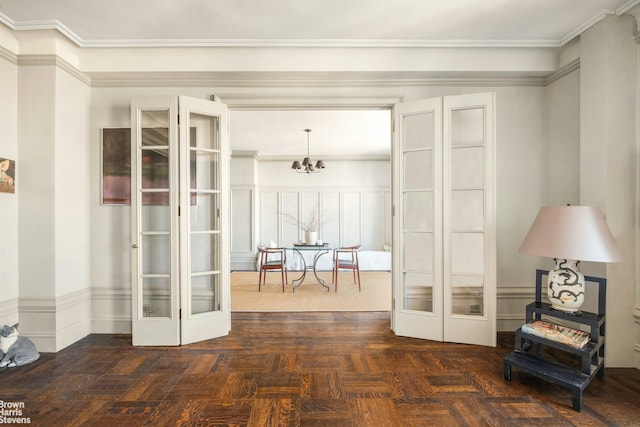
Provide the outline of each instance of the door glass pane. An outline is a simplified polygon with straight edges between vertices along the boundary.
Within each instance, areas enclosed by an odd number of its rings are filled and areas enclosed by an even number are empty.
[[[451,169],[451,185],[452,189],[481,188],[484,186],[484,151],[483,147],[473,147],[469,148],[460,148],[452,149],[451,158],[452,158]]]
[[[412,151],[404,153],[404,161],[403,178],[405,190],[428,189],[432,189],[434,184],[433,177],[433,150],[423,150],[421,151]]]
[[[403,116],[402,179],[403,192],[402,196],[403,204],[402,230],[403,234],[402,254],[403,264],[402,305],[405,310],[432,312],[433,308],[434,223],[435,202],[433,189],[435,184],[434,153],[435,124],[433,111]]]
[[[472,276],[452,275],[452,314],[459,315],[484,316],[484,276]]]
[[[405,288],[403,309],[410,310],[433,312],[433,275],[424,273],[405,273],[403,279]]]
[[[471,108],[452,111],[451,120],[451,138],[453,147],[459,146],[480,145],[484,145],[484,108]]]
[[[142,180],[141,185],[143,189],[148,189],[153,188],[157,189],[161,188],[165,189],[169,189],[169,166],[168,162],[169,150],[162,148],[143,148],[141,151],[142,156],[141,161],[141,166]]]
[[[197,149],[192,149],[192,155],[195,159],[196,179],[191,181],[191,189],[208,190],[219,188],[218,181],[219,178],[217,169],[219,164],[218,159],[219,153],[215,152],[201,151],[197,151]]]
[[[219,258],[217,248],[219,244],[219,234],[199,233],[191,233],[191,271],[194,273],[199,272],[218,271],[220,267],[219,262]]]
[[[219,118],[190,112],[189,118],[191,127],[189,137],[190,168],[189,172],[190,182],[190,258],[191,313],[195,314],[221,310],[220,294],[221,243],[220,234],[220,207],[221,188],[219,138]]]
[[[404,217],[404,226],[406,230],[417,231],[433,231],[433,220],[434,209],[433,192],[429,191],[417,191],[415,192],[405,192],[404,197],[404,205],[403,209]]]
[[[169,276],[164,277],[145,277],[142,281],[143,305],[142,309],[143,317],[170,317],[171,310],[170,305],[171,282]]]
[[[146,275],[151,274],[169,274],[171,264],[170,255],[171,251],[170,242],[170,235],[167,233],[162,234],[142,235],[141,239],[142,243],[141,249],[142,251],[142,274]]]
[[[192,192],[192,202],[195,198],[196,203],[191,205],[190,209],[191,221],[191,227],[193,231],[220,230],[220,214],[219,210],[220,204],[219,200],[220,198],[220,193],[200,193]]]
[[[404,248],[403,249],[404,269],[416,272],[416,271],[431,272],[433,267],[433,233],[415,233],[405,232],[403,235]]]
[[[458,190],[451,193],[451,228],[455,231],[482,231],[484,227],[484,194],[483,190]]]
[[[170,191],[170,174],[169,159],[170,153],[169,128],[169,110],[140,111],[140,143],[137,149],[137,168],[140,172],[138,184],[140,195],[138,202],[138,211],[140,215],[140,246],[139,250],[141,275],[142,311],[143,317],[171,317],[171,234]]]
[[[434,137],[435,133],[434,112],[425,112],[423,113],[408,115],[404,116],[404,149],[409,150],[430,148],[434,148]]]
[[[453,274],[457,274],[461,273],[468,274],[484,274],[484,237],[482,233],[451,233],[451,269]]]
[[[220,274],[207,274],[203,275],[195,275],[191,277],[192,291],[192,314],[204,313],[207,312],[220,310],[220,303],[219,299],[220,291]]]
[[[170,207],[168,206],[146,205],[141,207],[141,223],[143,232],[150,231],[161,231],[170,232]]]

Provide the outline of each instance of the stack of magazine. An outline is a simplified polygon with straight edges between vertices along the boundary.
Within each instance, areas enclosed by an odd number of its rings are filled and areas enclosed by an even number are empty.
[[[535,321],[524,324],[521,329],[523,332],[558,342],[577,348],[583,348],[589,341],[590,337],[588,333],[580,330],[574,329],[560,325],[537,320]]]

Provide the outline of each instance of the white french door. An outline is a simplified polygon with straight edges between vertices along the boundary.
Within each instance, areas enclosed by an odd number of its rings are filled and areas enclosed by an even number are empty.
[[[395,334],[432,340],[496,346],[496,276],[494,137],[494,94],[486,93],[438,98],[395,104],[394,109],[393,167],[394,229],[393,266],[394,282],[393,327]]]
[[[133,286],[132,331],[133,345],[179,345],[226,335],[230,329],[230,277],[228,263],[229,195],[228,170],[229,159],[228,110],[222,103],[187,97],[162,96],[134,99],[131,106],[132,124],[132,279]]]

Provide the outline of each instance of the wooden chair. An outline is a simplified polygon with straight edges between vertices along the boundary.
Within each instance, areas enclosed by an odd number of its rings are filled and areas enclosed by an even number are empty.
[[[266,283],[266,273],[269,271],[280,271],[282,280],[282,290],[285,291],[285,284],[288,282],[286,264],[286,250],[283,248],[276,248],[260,246],[258,249],[260,253],[259,276],[259,291],[261,290],[261,286]]]
[[[360,274],[358,258],[358,252],[362,245],[354,245],[356,246],[342,247],[334,250],[333,269],[332,283],[335,285],[335,292],[337,292],[338,282],[338,274],[339,270],[349,270],[353,271],[354,280],[354,284],[357,284],[359,291],[361,291]]]

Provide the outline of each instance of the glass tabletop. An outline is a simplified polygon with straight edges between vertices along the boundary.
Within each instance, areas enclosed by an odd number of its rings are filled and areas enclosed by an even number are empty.
[[[304,250],[314,250],[329,249],[333,249],[328,243],[324,243],[320,245],[309,245],[305,243],[293,243],[295,244],[291,245],[291,249]]]

